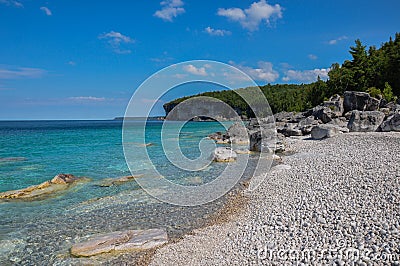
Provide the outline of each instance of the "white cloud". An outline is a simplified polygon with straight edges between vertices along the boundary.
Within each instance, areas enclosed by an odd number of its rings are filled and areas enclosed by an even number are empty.
[[[226,9],[222,8],[219,8],[217,13],[218,15],[226,17],[231,20],[239,22],[242,26],[242,27],[251,31],[254,31],[258,29],[260,23],[264,22],[269,26],[271,19],[277,19],[282,18],[282,7],[278,4],[273,5],[269,5],[265,0],[260,0],[259,2],[255,2],[251,4],[249,8],[245,9],[235,8],[230,8]]]
[[[213,36],[222,36],[231,35],[231,32],[226,30],[220,29],[214,29],[210,27],[206,27],[204,31],[210,35]]]
[[[206,67],[200,67],[198,68],[191,64],[187,65],[185,65],[183,66],[183,70],[191,74],[196,75],[202,76],[206,76],[208,75],[206,71]]]
[[[68,98],[69,100],[81,102],[81,101],[98,102],[102,102],[106,100],[106,98],[102,97],[86,96],[79,96],[75,97],[70,97]]]
[[[184,2],[181,0],[167,0],[160,2],[160,4],[162,6],[161,10],[157,10],[154,14],[154,16],[155,16],[162,19],[166,21],[172,22],[174,18],[175,18],[179,15],[185,13],[185,9],[183,8]]]
[[[276,81],[279,77],[279,73],[273,69],[273,65],[271,62],[263,61],[259,61],[257,65],[258,67],[254,68],[247,66],[240,65],[236,65],[233,61],[228,62],[241,70],[247,74],[253,79],[257,81],[261,81],[272,82]]]
[[[329,41],[328,42],[329,45],[334,45],[338,43],[340,41],[348,39],[348,37],[346,36],[341,36],[335,39],[333,39]]]
[[[51,16],[52,14],[51,10],[47,7],[40,7],[40,11],[41,9],[47,16]]]
[[[23,6],[24,5],[20,2],[13,0],[0,0],[0,4],[5,4],[3,5],[18,7],[22,8]]]
[[[283,81],[289,81],[308,82],[313,82],[317,80],[318,76],[323,80],[327,80],[328,78],[328,74],[330,70],[330,68],[325,69],[323,68],[321,69],[305,70],[301,71],[297,70],[289,70],[285,73],[285,77],[282,78]]]
[[[319,57],[313,54],[309,54],[308,57],[309,59],[313,60],[317,60],[318,58]]]
[[[47,73],[45,70],[37,68],[32,68],[21,67],[17,68],[0,68],[0,79],[8,79],[29,78],[39,78],[43,76],[43,75]]]
[[[123,44],[128,44],[133,43],[136,41],[135,40],[118,32],[112,31],[110,31],[110,32],[99,35],[98,39],[105,39],[113,49],[115,53],[123,54],[127,54],[131,53],[131,50],[127,49],[122,49],[121,46]]]
[[[68,65],[75,66],[76,64],[76,62],[72,61],[70,61],[69,60]]]

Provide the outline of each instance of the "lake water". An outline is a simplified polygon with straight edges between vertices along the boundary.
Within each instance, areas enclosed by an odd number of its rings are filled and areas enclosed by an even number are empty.
[[[51,179],[58,173],[65,173],[91,178],[90,182],[78,184],[65,192],[44,200],[4,202],[0,203],[0,265],[41,265],[52,264],[65,265],[82,263],[79,259],[69,257],[68,251],[72,244],[89,235],[119,230],[132,229],[166,228],[170,237],[176,237],[205,224],[208,218],[224,204],[224,198],[201,206],[193,207],[176,206],[158,201],[144,192],[135,181],[108,187],[100,186],[105,179],[131,175],[124,158],[122,139],[122,121],[30,121],[4,122],[0,123],[0,192],[19,189],[38,184]],[[196,185],[208,182],[217,176],[226,166],[220,163],[213,163],[201,171],[195,172],[180,171],[169,164],[163,153],[160,137],[162,122],[148,122],[146,129],[146,142],[154,144],[148,147],[149,155],[161,174],[179,184]],[[212,132],[225,130],[218,122],[189,122],[182,129],[179,142],[183,152],[188,158],[196,158],[199,154],[198,142]],[[146,165],[138,160],[134,174],[146,174]],[[134,255],[124,255],[115,256],[116,262],[134,260]],[[141,122],[130,122],[129,126],[140,131],[143,125]],[[134,149],[135,145],[140,145],[133,136],[129,143]]]

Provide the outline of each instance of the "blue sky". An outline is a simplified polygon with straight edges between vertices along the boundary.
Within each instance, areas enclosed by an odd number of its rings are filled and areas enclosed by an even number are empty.
[[[379,45],[400,30],[400,0],[362,1],[277,0],[273,1],[205,1],[183,0],[149,1],[80,1],[0,0],[0,119],[106,119],[123,115],[127,104],[133,92],[147,77],[166,66],[184,61],[197,59],[214,60],[234,65],[250,75],[260,85],[268,83],[306,83],[314,81],[319,74],[324,79],[332,63],[349,59],[348,49],[358,37],[367,45]],[[189,88],[169,97],[188,95],[198,91]]]

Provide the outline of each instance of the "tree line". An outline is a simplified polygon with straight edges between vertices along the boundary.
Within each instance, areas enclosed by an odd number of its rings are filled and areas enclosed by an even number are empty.
[[[381,97],[385,99],[389,102],[397,99],[400,95],[400,33],[396,33],[393,40],[391,36],[389,41],[384,43],[378,49],[374,46],[371,46],[367,49],[358,38],[355,42],[355,45],[350,47],[351,60],[346,60],[342,64],[336,63],[332,64],[331,68],[328,74],[329,77],[327,81],[323,81],[318,76],[318,81],[308,84],[278,84],[274,85],[268,84],[260,87],[268,100],[270,106],[273,113],[277,113],[283,111],[292,111],[299,112],[307,110],[319,104],[334,94],[342,94],[346,91],[361,91],[370,93],[374,97]],[[206,96],[215,98],[225,102],[240,113],[251,118],[252,114],[244,100],[234,91],[230,90],[206,92],[196,96]],[[165,110],[169,106],[177,104],[193,96],[190,96],[177,99],[164,105]],[[246,88],[242,88],[238,90],[246,90]]]

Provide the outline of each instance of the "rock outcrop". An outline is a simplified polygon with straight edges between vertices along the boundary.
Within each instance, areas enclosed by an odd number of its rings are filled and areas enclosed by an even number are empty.
[[[350,119],[347,126],[351,132],[373,132],[377,131],[377,130],[384,120],[385,116],[385,114],[381,112],[377,111],[364,111],[364,112],[356,110],[351,113]]]
[[[395,102],[384,103],[381,98],[377,99],[364,92],[346,91],[343,98],[338,95],[334,95],[330,99],[315,107],[304,112],[282,112],[278,113],[273,116],[259,120],[255,119],[251,119],[246,127],[249,138],[249,150],[256,152],[281,152],[285,150],[284,145],[285,141],[281,139],[271,138],[277,134],[284,137],[297,137],[311,134],[313,139],[322,139],[336,136],[338,134],[351,132],[390,131],[400,131],[400,106]],[[239,132],[239,124],[234,124],[226,134],[220,133],[214,134],[210,137],[214,139],[219,143],[230,143],[241,142],[241,138],[245,137],[245,133],[243,129]],[[274,124],[276,127],[276,132],[271,131]]]
[[[379,109],[380,104],[380,100],[377,99],[372,97],[367,93],[366,92],[350,91],[346,91],[344,94],[344,113],[346,113],[353,110],[366,111],[375,111]]]
[[[237,157],[237,155],[235,151],[228,147],[219,147],[215,149],[213,155],[213,160],[216,162],[232,162],[236,161]]]
[[[168,242],[168,236],[165,229],[149,229],[147,230],[134,230],[120,231],[94,236],[87,241],[73,245],[70,251],[71,255],[78,257],[88,257],[110,252],[117,251],[121,252],[128,251],[140,251],[157,247]]]
[[[88,178],[82,177],[76,177],[70,174],[57,174],[52,180],[44,182],[38,185],[31,186],[23,189],[4,192],[0,194],[0,200],[6,200],[21,199],[28,200],[41,199],[50,196],[55,193],[66,190],[76,183],[89,180]]]
[[[395,113],[395,114],[387,118],[387,119],[381,126],[381,131],[386,132],[391,131],[395,131],[399,132],[400,130],[400,113]]]
[[[326,138],[330,138],[342,133],[339,127],[336,126],[331,124],[322,124],[324,125],[319,125],[314,127],[311,132],[311,137],[316,140],[320,140]]]

